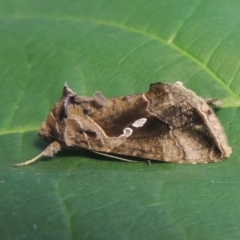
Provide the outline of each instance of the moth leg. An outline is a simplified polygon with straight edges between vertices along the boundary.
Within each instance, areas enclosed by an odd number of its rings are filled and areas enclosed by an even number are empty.
[[[107,98],[104,97],[100,91],[96,92],[95,92],[93,96],[93,98],[97,107],[103,107],[106,102],[107,102]]]
[[[135,163],[139,161],[136,161],[130,160],[123,158],[112,155],[103,153],[102,152],[92,151],[93,152],[100,155],[106,156],[112,158],[113,158],[123,161],[130,162],[134,162]]]
[[[13,165],[16,166],[24,166],[28,165],[37,161],[43,156],[49,157],[53,157],[57,152],[61,150],[61,146],[59,142],[55,141],[53,142],[41,153],[32,159],[21,163],[15,164]]]
[[[223,101],[219,99],[215,99],[207,98],[205,99],[208,105],[215,105],[217,107],[221,107],[223,105]]]
[[[148,166],[151,166],[151,161],[149,160],[147,160]]]

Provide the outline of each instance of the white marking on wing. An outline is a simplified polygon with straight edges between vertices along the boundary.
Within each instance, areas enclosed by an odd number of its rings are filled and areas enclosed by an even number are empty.
[[[141,127],[146,123],[147,119],[146,118],[142,118],[137,120],[132,124],[132,126],[137,128]]]
[[[122,133],[119,137],[128,137],[132,135],[133,131],[132,129],[127,127],[127,129],[126,127],[123,131],[123,135]]]

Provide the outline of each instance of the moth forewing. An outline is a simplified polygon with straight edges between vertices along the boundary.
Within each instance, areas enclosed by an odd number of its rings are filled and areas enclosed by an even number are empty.
[[[212,101],[206,100],[198,96],[192,91],[185,88],[181,82],[177,82],[174,84],[159,83],[150,84],[150,89],[145,93],[108,99],[101,94],[101,92],[96,92],[93,97],[77,96],[65,83],[62,96],[60,100],[50,112],[47,119],[42,126],[39,132],[41,138],[52,143],[41,154],[29,161],[15,165],[20,166],[29,164],[36,161],[43,156],[52,156],[64,147],[72,147],[81,148],[100,153],[121,155],[138,157],[151,160],[180,163],[201,163],[216,162],[228,157],[232,154],[232,150],[228,143],[223,127],[208,103],[215,103]]]

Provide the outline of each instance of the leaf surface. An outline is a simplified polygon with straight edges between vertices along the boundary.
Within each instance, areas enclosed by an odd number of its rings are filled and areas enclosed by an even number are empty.
[[[0,0],[0,107],[1,111],[0,126],[0,159],[1,163],[0,178],[1,207],[0,220],[0,239],[176,239],[240,239],[239,176],[240,161],[239,156],[240,52],[240,2],[236,0],[227,1],[219,0],[134,0],[130,1],[56,0],[47,1],[15,0],[10,1]],[[62,88],[65,82],[80,95],[90,96],[99,89],[107,97],[140,93],[148,90],[149,84],[158,81],[172,83],[179,81],[202,97],[225,99],[224,107],[216,112],[225,129],[234,152],[229,159],[215,164],[197,165],[190,165],[155,163],[150,167],[143,163],[132,164],[105,158],[86,151],[64,151],[54,158],[21,168],[12,168],[13,164],[26,160],[40,153],[48,145],[37,137],[37,132],[49,111],[61,96]]]

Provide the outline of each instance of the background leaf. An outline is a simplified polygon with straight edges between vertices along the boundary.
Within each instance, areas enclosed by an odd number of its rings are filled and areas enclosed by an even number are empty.
[[[0,0],[0,106],[1,110],[0,127],[0,159],[1,163],[0,178],[1,207],[0,220],[0,239],[176,239],[240,239],[240,209],[239,174],[239,140],[240,46],[240,2],[236,0],[132,0],[112,1],[100,0],[53,0],[49,1],[15,0],[10,1]],[[193,166],[176,164],[155,163],[150,167],[143,163],[131,164],[108,159],[86,152],[63,151],[52,161],[43,161],[21,168],[12,168],[13,164],[26,160],[40,153],[47,145],[37,137],[37,131],[51,108],[60,97],[64,82],[68,81],[70,87],[80,95],[90,96],[97,90],[101,90],[105,96],[110,97],[143,92],[147,90],[150,83],[158,81],[172,83],[179,80],[203,97],[225,99],[225,107],[218,110],[217,115],[224,126],[233,150],[230,159],[219,163]]]

